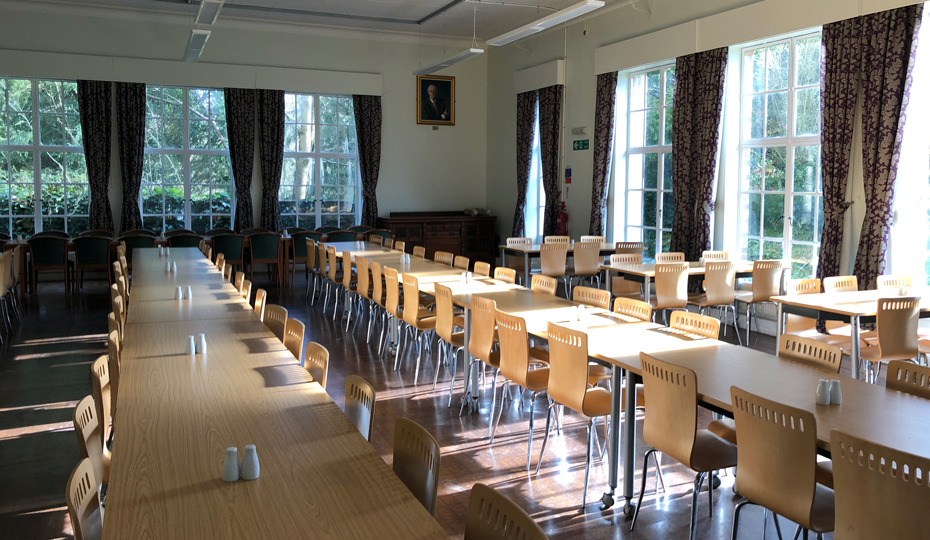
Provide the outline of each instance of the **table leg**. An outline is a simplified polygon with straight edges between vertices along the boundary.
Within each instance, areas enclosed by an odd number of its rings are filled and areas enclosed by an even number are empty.
[[[609,450],[609,472],[608,491],[604,493],[601,499],[603,511],[613,506],[616,488],[618,484],[620,460],[620,420],[623,404],[621,403],[623,370],[616,366],[612,368],[611,385],[612,392],[611,399],[610,431],[608,440]]]
[[[478,411],[478,381],[479,367],[477,362],[473,362],[473,358],[468,349],[471,335],[471,320],[472,318],[470,309],[466,308],[464,314],[465,318],[464,339],[465,344],[464,353],[463,394],[460,406],[460,416],[467,403],[470,412]]]
[[[854,315],[850,320],[850,329],[851,349],[852,375],[856,380],[860,379],[860,364],[859,317]]]
[[[501,250],[501,266],[506,268],[507,264],[507,256],[506,249],[502,247]]]
[[[525,252],[524,255],[524,287],[529,288],[531,284],[530,279],[531,270],[530,265],[530,261],[529,254]]]
[[[631,517],[636,509],[633,503],[634,490],[633,492],[635,461],[636,421],[636,384],[638,377],[627,369],[625,379],[627,391],[624,405],[623,440],[624,482],[622,495],[625,499],[624,512],[626,516]]]
[[[776,332],[776,357],[780,352],[780,338],[784,331],[785,315],[783,312],[783,305],[779,302],[777,305]]]
[[[644,279],[644,301],[648,303],[650,302],[651,294],[651,279],[648,275]]]

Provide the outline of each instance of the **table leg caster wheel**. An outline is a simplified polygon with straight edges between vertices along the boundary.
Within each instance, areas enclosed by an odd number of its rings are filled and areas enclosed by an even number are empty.
[[[626,517],[633,518],[636,509],[636,505],[628,501],[624,506],[623,511]]]
[[[714,489],[718,489],[720,487],[721,483],[721,479],[717,475],[713,475],[712,477],[713,487]]]
[[[612,493],[608,492],[609,493],[604,493],[601,499],[602,505],[601,510],[606,510],[612,507],[615,503],[614,498]]]

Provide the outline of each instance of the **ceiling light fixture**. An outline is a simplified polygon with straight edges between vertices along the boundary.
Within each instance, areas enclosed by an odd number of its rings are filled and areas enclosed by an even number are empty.
[[[439,62],[425,68],[421,68],[413,73],[418,76],[428,75],[440,70],[444,69],[454,64],[486,52],[478,46],[476,36],[476,12],[477,6],[474,7],[473,14],[473,42],[470,48],[450,57],[446,58]]]
[[[211,25],[215,23],[218,17],[220,11],[224,4],[224,0],[201,0],[195,23],[199,25]]]
[[[193,30],[186,48],[183,60],[186,62],[197,62],[202,54],[205,44],[210,36],[211,32],[208,30],[201,30],[195,29]]]
[[[606,2],[599,0],[585,0],[585,1],[545,17],[537,21],[501,35],[489,40],[485,43],[492,46],[502,46],[539,32],[588,13],[604,6]]]

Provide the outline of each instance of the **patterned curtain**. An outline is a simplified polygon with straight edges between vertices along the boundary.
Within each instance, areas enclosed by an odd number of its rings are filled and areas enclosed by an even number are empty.
[[[862,80],[863,170],[866,208],[854,268],[861,288],[870,289],[875,288],[877,276],[884,272],[893,213],[895,183],[917,46],[917,39],[923,6],[915,5],[868,15],[862,17]]]
[[[376,188],[379,180],[381,148],[382,110],[380,96],[353,95],[353,100],[362,187],[362,214],[361,225],[372,227],[377,227],[379,219]]]
[[[527,194],[531,163],[534,132],[534,128],[536,121],[538,92],[534,90],[529,92],[525,92],[517,95],[517,124],[516,128],[517,146],[516,152],[517,160],[517,198],[512,231],[513,237],[525,237],[525,215],[527,203]]]
[[[817,273],[819,279],[840,275],[840,261],[845,213],[849,206],[846,200],[846,195],[859,82],[861,19],[855,18],[824,25],[822,35],[821,77],[821,161],[824,221],[821,234],[821,243]]]
[[[141,83],[119,83],[115,83],[118,138],[123,189],[123,203],[120,230],[125,231],[142,228],[143,224],[140,210],[139,199],[144,159],[146,101],[146,85]]]
[[[673,190],[674,216],[670,250],[684,252],[686,260],[698,260],[711,245],[710,221],[714,206],[720,128],[721,124],[728,48],[724,47],[677,58],[675,73],[674,110],[672,130]]]
[[[251,89],[242,89],[224,88],[224,95],[231,164],[236,196],[235,219],[235,230],[240,231],[253,227],[253,211],[251,193],[255,143],[255,91]]]
[[[607,214],[608,175],[614,131],[614,120],[618,72],[597,75],[597,86],[594,131],[592,198],[591,208],[592,212],[589,230],[589,235],[603,235],[605,231]]]
[[[261,216],[261,227],[273,231],[279,230],[281,225],[278,197],[283,164],[285,115],[284,91],[275,90],[257,90],[258,115],[259,127],[259,147],[263,186]]]
[[[77,84],[80,119],[83,136],[83,143],[90,193],[89,220],[89,229],[114,232],[114,223],[108,193],[110,171],[111,141],[112,81],[91,81],[79,80]]]
[[[560,140],[562,99],[564,87],[560,84],[538,90],[539,102],[539,115],[540,147],[544,188],[546,201],[543,235],[555,235],[557,230],[557,218],[561,193],[559,171],[559,144]]]

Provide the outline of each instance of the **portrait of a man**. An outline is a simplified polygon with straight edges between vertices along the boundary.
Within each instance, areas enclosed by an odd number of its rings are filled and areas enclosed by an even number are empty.
[[[418,104],[417,124],[423,124],[454,125],[455,121],[454,110],[455,105],[454,84],[454,77],[432,76],[417,76],[418,94],[417,98]]]

